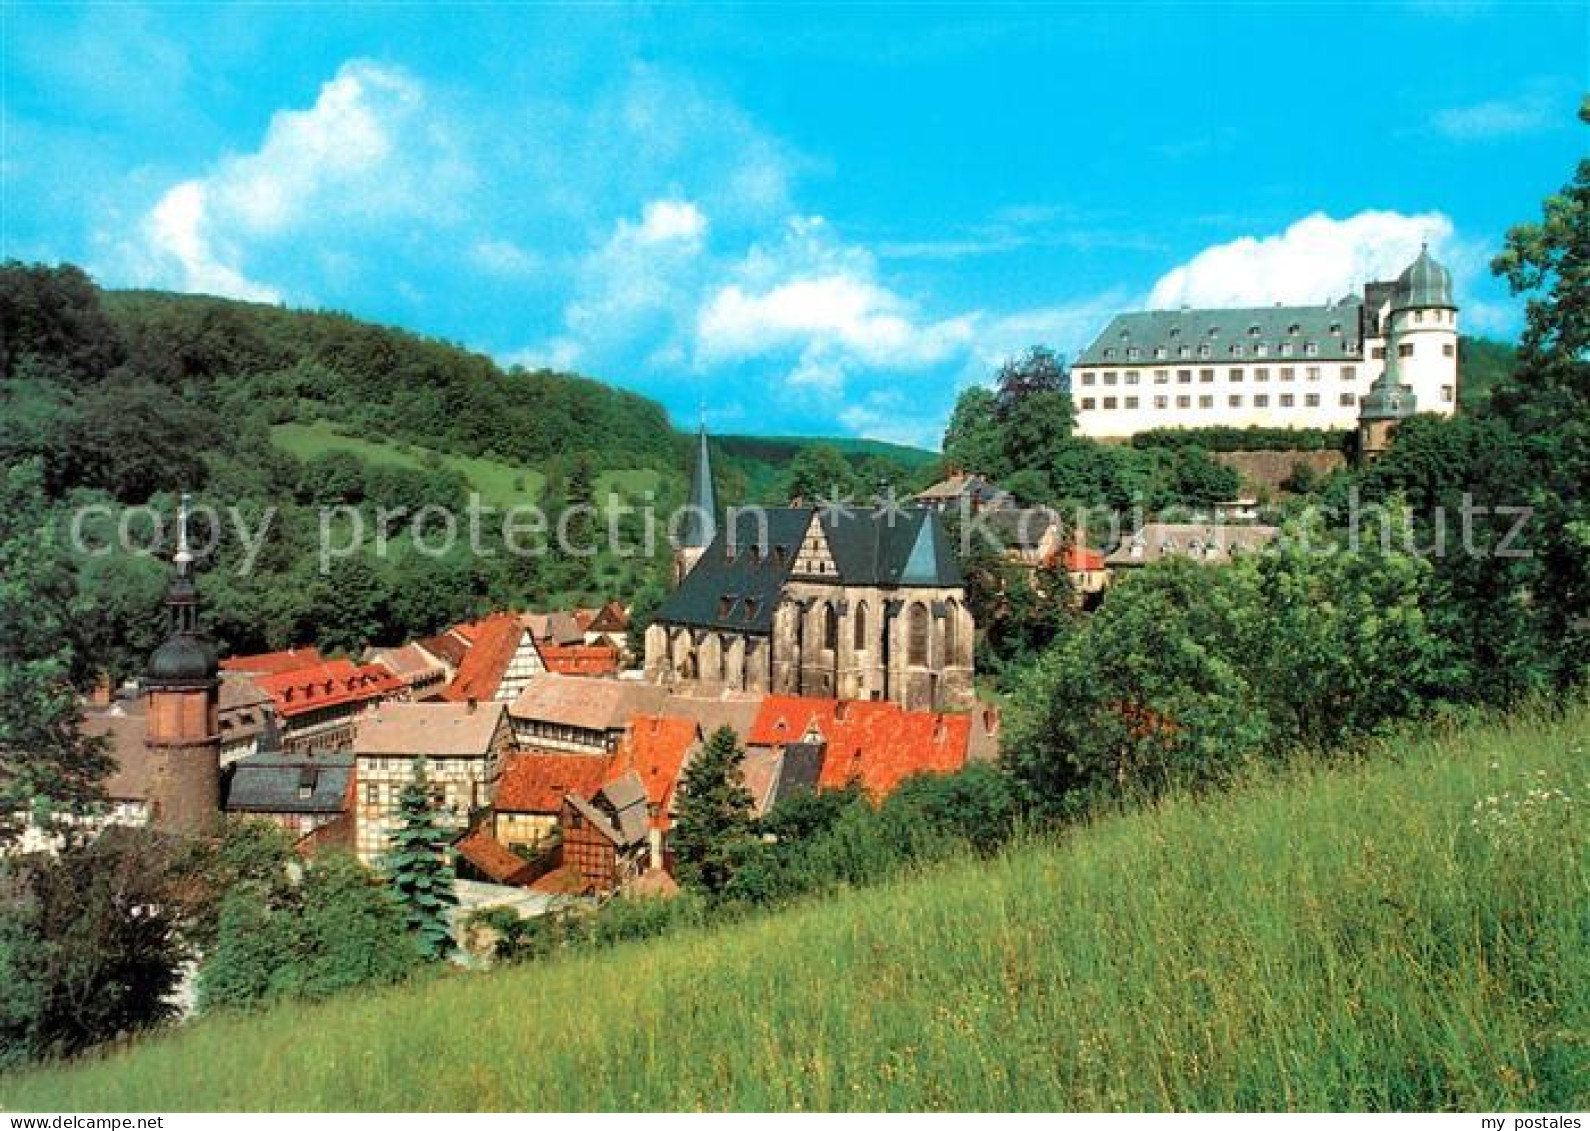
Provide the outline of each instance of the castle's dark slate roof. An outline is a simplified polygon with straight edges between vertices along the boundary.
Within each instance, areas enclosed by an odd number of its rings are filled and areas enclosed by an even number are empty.
[[[777,774],[772,784],[767,803],[768,808],[801,793],[814,793],[818,788],[826,751],[826,742],[795,742],[784,747]]]
[[[923,508],[882,511],[824,511],[804,506],[735,512],[688,575],[656,614],[656,621],[764,635],[771,631],[774,613],[814,515],[818,515],[837,573],[821,579],[831,584],[888,587],[904,585],[932,588],[956,588],[964,583],[939,514]]]
[[[352,754],[327,754],[307,755],[270,753],[247,756],[233,764],[226,779],[224,809],[229,812],[322,814],[343,812],[347,802],[348,789],[353,773]]]
[[[1351,296],[1327,305],[1139,311],[1116,315],[1096,340],[1077,358],[1076,366],[1158,365],[1275,364],[1361,360],[1361,299]],[[1256,357],[1256,345],[1265,345],[1265,356]],[[1200,346],[1209,346],[1208,357],[1200,356]],[[1291,345],[1290,355],[1282,354],[1281,346]],[[1156,359],[1155,350],[1163,347],[1165,356]],[[1186,358],[1179,355],[1181,346],[1190,350]],[[1310,342],[1316,347],[1313,355],[1306,353]]]

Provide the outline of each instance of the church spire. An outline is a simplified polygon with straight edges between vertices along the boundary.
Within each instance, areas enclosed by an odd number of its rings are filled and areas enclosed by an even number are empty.
[[[713,480],[707,433],[704,422],[699,426],[696,459],[691,477],[687,516],[681,543],[681,547],[701,550],[710,545],[716,534],[717,503]]]

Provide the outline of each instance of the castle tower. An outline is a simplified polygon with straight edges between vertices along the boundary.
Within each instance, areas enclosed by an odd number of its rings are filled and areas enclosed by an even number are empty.
[[[699,428],[696,458],[690,481],[689,497],[683,529],[674,553],[673,568],[673,584],[677,587],[686,575],[691,571],[715,538],[717,507],[706,429],[704,423]]]
[[[1458,332],[1450,271],[1431,257],[1426,246],[1422,246],[1418,258],[1400,274],[1393,289],[1387,323],[1387,369],[1396,361],[1401,383],[1411,389],[1421,412],[1451,415],[1456,411],[1458,378]]]
[[[1416,411],[1417,399],[1413,390],[1402,378],[1399,354],[1397,350],[1398,336],[1394,330],[1389,336],[1385,367],[1360,404],[1358,435],[1358,459],[1366,464],[1381,455],[1390,445],[1396,426]]]
[[[217,659],[213,648],[201,633],[198,622],[199,599],[192,573],[193,558],[188,539],[188,495],[183,495],[179,519],[175,571],[166,599],[170,620],[168,636],[150,657],[144,681],[148,700],[146,744],[151,760],[150,797],[151,824],[166,831],[190,833],[204,830],[216,820],[220,805],[220,793]]]

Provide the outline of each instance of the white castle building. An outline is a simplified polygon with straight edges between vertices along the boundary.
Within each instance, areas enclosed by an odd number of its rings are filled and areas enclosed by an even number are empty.
[[[1457,406],[1458,334],[1450,272],[1423,250],[1395,282],[1371,282],[1363,292],[1326,305],[1132,312],[1117,315],[1072,367],[1072,392],[1079,434],[1097,438],[1123,438],[1151,429],[1215,426],[1258,426],[1352,430],[1359,424],[1360,403],[1385,368],[1391,350],[1401,385],[1410,391],[1417,411],[1451,415]]]

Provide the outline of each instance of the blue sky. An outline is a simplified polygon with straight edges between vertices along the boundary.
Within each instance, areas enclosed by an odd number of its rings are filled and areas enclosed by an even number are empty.
[[[1484,269],[1509,225],[1534,217],[1586,146],[1573,112],[1590,81],[1590,9],[1581,4],[862,6],[244,5],[7,5],[4,20],[0,255],[82,263],[105,286],[148,285],[338,309],[462,343],[509,363],[564,366],[655,396],[686,426],[705,402],[710,426],[726,432],[860,434],[935,445],[958,388],[989,378],[1001,359],[1038,341],[1074,354],[1118,308],[1324,299],[1400,268],[1425,238],[1454,271],[1468,329],[1515,333],[1520,311]]]

